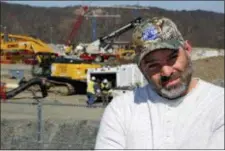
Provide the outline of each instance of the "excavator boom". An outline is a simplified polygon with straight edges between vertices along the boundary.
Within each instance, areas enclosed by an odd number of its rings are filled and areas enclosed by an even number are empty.
[[[139,24],[141,23],[142,19],[143,18],[139,17],[135,19],[131,21],[131,22],[115,31],[112,32],[108,35],[100,38],[99,37],[100,41],[110,40],[108,39],[114,38],[121,35],[122,34],[135,27]]]
[[[119,36],[128,31],[131,29],[135,28],[136,26],[142,22],[142,18],[141,17],[137,17],[137,18],[129,22],[129,23],[122,27],[118,29],[103,37],[98,38],[97,40],[93,42],[86,46],[82,46],[82,44],[81,47],[83,47],[84,50],[80,50],[76,49],[75,52],[83,51],[88,53],[90,54],[94,54],[105,53],[112,52],[111,44],[112,44],[114,39]]]

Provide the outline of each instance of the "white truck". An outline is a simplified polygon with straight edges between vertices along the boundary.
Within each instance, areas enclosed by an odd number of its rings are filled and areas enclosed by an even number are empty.
[[[94,76],[101,81],[104,79],[107,79],[112,85],[112,97],[114,97],[133,90],[134,89],[138,86],[143,86],[147,84],[147,81],[139,69],[136,64],[126,64],[128,65],[123,65],[112,67],[105,67],[94,69],[88,69],[87,74],[87,82],[89,82],[92,76]]]

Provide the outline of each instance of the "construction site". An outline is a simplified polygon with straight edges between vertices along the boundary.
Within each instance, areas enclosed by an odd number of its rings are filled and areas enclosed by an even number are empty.
[[[128,22],[109,32],[98,37],[96,35],[96,18],[125,18],[119,14],[102,13],[99,9],[94,10],[86,6],[81,6],[76,12],[72,29],[64,43],[48,43],[41,39],[31,36],[13,33],[5,26],[1,25],[1,47],[0,51],[1,55],[1,89],[0,93],[1,103],[1,149],[93,149],[99,126],[100,120],[106,106],[102,105],[102,100],[97,98],[94,104],[90,107],[86,106],[87,98],[86,94],[87,84],[93,75],[101,81],[108,78],[112,85],[111,101],[114,97],[133,90],[137,87],[146,85],[147,82],[133,60],[135,56],[134,47],[130,41],[122,41],[119,37],[127,32],[132,30],[144,20],[140,13]],[[194,71],[194,76],[213,83],[224,88],[224,49],[218,48],[205,48],[193,46],[191,57],[193,61]],[[87,18],[92,20],[91,30],[92,32],[92,42],[78,41],[74,44],[75,37],[79,37],[78,33],[79,29]]]

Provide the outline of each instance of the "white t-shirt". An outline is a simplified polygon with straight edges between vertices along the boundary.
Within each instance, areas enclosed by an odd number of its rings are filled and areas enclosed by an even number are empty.
[[[154,92],[149,85],[135,90],[134,92],[130,92],[118,97],[114,98],[105,110],[101,121],[100,126],[96,140],[95,149],[224,149],[224,88],[214,85],[199,79],[196,87],[189,93],[185,96],[176,100],[167,100],[161,97]]]

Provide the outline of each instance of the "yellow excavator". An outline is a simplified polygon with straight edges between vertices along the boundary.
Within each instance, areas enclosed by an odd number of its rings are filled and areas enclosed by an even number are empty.
[[[29,37],[31,36],[26,36],[11,34],[7,34],[1,33],[1,50],[7,50],[9,51],[14,49],[17,50],[25,50],[30,51],[35,53],[40,52],[49,52],[54,53],[54,50],[47,45],[49,44],[44,43],[44,42],[37,38]]]
[[[42,61],[38,54],[40,53],[51,57],[55,57],[57,54],[54,50],[45,43],[39,39],[28,36],[17,35],[13,34],[1,33],[1,45],[0,49],[1,53],[1,61],[14,61],[15,64],[17,62],[29,64],[39,63]],[[35,54],[36,58],[31,57]]]
[[[89,68],[97,68],[101,67],[101,65],[87,61],[81,60],[82,59],[66,56],[60,56],[50,47],[45,43],[39,39],[27,36],[16,35],[12,34],[5,34],[1,33],[1,62],[4,55],[11,61],[16,59],[14,58],[20,56],[19,60],[36,60],[36,63],[31,63],[33,64],[32,69],[32,73],[33,77],[38,78],[36,77],[44,78],[52,86],[59,86],[63,87],[63,94],[67,95],[84,90],[86,85],[86,73]],[[10,57],[6,55],[8,53],[15,54]],[[15,53],[19,53],[16,56]]]
[[[59,56],[54,59],[52,58],[46,59],[42,59],[42,63],[35,65],[33,65],[32,69],[32,73],[33,77],[40,77],[46,79],[47,82],[50,90],[54,91],[58,91],[59,93],[64,95],[79,94],[85,94],[86,92],[87,80],[86,82],[87,76],[87,72],[90,68],[94,69],[102,67],[101,65],[93,62],[82,60],[81,59],[67,56]],[[45,57],[45,55],[42,56],[39,54],[41,57]]]

